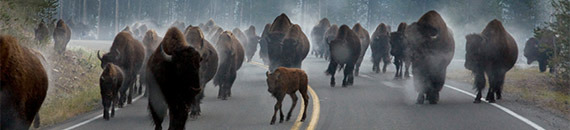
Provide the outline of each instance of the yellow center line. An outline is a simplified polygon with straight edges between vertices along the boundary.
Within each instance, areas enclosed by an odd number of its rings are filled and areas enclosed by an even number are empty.
[[[313,112],[311,116],[311,119],[308,126],[307,125],[307,130],[313,130],[316,128],[319,118],[320,110],[320,106],[319,99],[316,93],[309,84],[308,86],[308,90],[313,100],[312,101],[313,106],[312,108]],[[302,124],[300,121],[302,117],[302,113],[304,109],[304,107],[307,107],[304,104],[304,100],[305,99],[301,98],[301,108],[297,118],[295,121],[294,125],[292,126],[291,130],[298,130]],[[267,69],[269,67],[261,63],[253,61],[250,62],[250,63]]]

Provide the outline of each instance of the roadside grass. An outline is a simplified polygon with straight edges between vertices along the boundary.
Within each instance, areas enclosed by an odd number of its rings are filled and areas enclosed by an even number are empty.
[[[557,114],[561,114],[565,119],[570,119],[570,92],[568,92],[568,86],[561,86],[556,84],[553,80],[551,75],[547,72],[542,73],[538,71],[538,67],[520,68],[515,67],[508,72],[505,81],[503,88],[503,94],[506,100],[509,101],[519,102],[540,107],[541,108]],[[447,74],[447,78],[452,80],[464,82],[472,84],[474,79],[470,71],[466,70],[456,70]],[[490,86],[487,84],[486,89]]]
[[[39,113],[41,122],[41,127],[52,125],[56,123],[64,121],[83,113],[88,112],[101,107],[100,102],[99,77],[102,71],[102,70],[99,66],[100,62],[96,57],[96,52],[78,48],[68,48],[64,56],[59,55],[52,53],[46,57],[49,65],[45,68],[49,72],[50,85],[48,89],[48,93]]]

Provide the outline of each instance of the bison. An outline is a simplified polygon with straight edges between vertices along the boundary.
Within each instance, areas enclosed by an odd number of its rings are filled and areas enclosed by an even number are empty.
[[[111,117],[114,117],[115,109],[114,109],[117,104],[119,100],[118,93],[119,88],[122,86],[124,78],[124,74],[121,68],[111,63],[110,63],[105,66],[105,67],[100,77],[100,91],[102,100],[102,104],[104,109],[103,113],[103,117],[105,120],[109,120],[109,107],[111,112]]]
[[[260,49],[259,53],[260,57],[265,65],[269,65],[269,56],[267,46],[267,42],[269,30],[271,28],[271,24],[266,24],[262,33],[260,41],[259,40]]]
[[[238,28],[234,28],[232,31],[232,32],[242,45],[242,46],[246,46],[246,45],[248,42],[248,38],[245,33],[244,33]]]
[[[35,127],[39,127],[39,116],[38,112],[46,96],[48,88],[48,76],[40,60],[41,54],[25,47],[21,47],[14,36],[0,35],[0,62],[1,73],[0,80],[0,129],[6,130],[17,129],[28,129],[34,119],[36,120]]]
[[[218,95],[218,99],[227,100],[228,97],[231,97],[231,89],[234,82],[237,76],[237,72],[243,63],[244,57],[244,50],[243,48],[237,39],[232,33],[228,31],[224,31],[224,32],[220,34],[218,43],[216,45],[216,49],[218,53],[219,59],[219,66],[213,82],[215,86],[220,86]]]
[[[49,32],[48,28],[44,22],[42,21],[37,25],[39,26],[35,29],[34,33],[35,31],[35,39],[40,42],[42,42],[48,39],[49,37]]]
[[[308,76],[303,70],[295,68],[291,68],[279,67],[272,73],[266,71],[266,77],[267,77],[266,81],[268,86],[268,91],[271,95],[277,99],[277,102],[274,107],[274,113],[270,124],[274,124],[276,119],[276,114],[279,109],[280,113],[280,123],[282,123],[284,116],[281,108],[283,99],[287,93],[292,99],[292,105],[286,117],[286,121],[289,121],[291,114],[297,103],[297,95],[295,94],[298,90],[301,94],[304,102],[304,106],[308,106],[309,101],[309,97],[307,93],[308,80]],[[300,121],[302,122],[305,120],[307,107],[305,107],[303,111],[302,117]]]
[[[196,100],[192,106],[192,111],[190,115],[191,117],[195,117],[199,115],[201,111],[200,106],[201,101],[204,97],[204,93],[205,85],[211,80],[212,80],[216,73],[218,66],[218,55],[214,47],[204,37],[203,33],[199,27],[195,27],[189,26],[185,31],[184,36],[185,34],[186,40],[190,46],[194,47],[199,53],[201,57],[202,61],[200,63],[199,73],[200,75],[200,84],[201,92],[196,96]]]
[[[362,62],[365,54],[368,48],[370,43],[370,39],[369,32],[365,29],[362,27],[360,23],[358,23],[353,26],[352,30],[356,33],[360,40],[361,49],[360,51],[360,55],[355,66],[354,75],[357,76],[358,76],[359,72],[359,69]]]
[[[324,40],[325,42],[323,56],[325,60],[330,60],[330,45],[331,41],[335,39],[338,33],[339,28],[338,25],[334,24],[325,32]]]
[[[495,102],[495,93],[498,99],[501,99],[502,85],[503,85],[506,73],[513,67],[517,60],[518,52],[517,44],[513,38],[505,29],[500,21],[495,19],[490,22],[480,34],[471,34],[466,36],[466,61],[464,65],[467,69],[472,71],[475,76],[474,85],[477,91],[474,103],[481,103],[482,91],[485,87],[486,82],[485,73],[489,79],[489,83],[490,87],[488,91],[486,99],[490,102]]]
[[[555,72],[555,67],[551,65],[548,65],[548,59],[549,61],[555,54],[554,50],[554,45],[556,38],[553,32],[549,30],[543,31],[543,35],[536,38],[531,38],[526,42],[524,50],[524,55],[527,59],[527,64],[530,64],[535,61],[538,61],[539,65],[539,69],[541,73],[542,72],[546,71],[547,67],[548,66],[549,66],[550,70],[550,74],[551,73]]]
[[[406,78],[410,76],[409,73],[409,68],[411,64],[410,52],[410,48],[408,46],[409,43],[406,41],[405,31],[407,24],[403,22],[398,25],[398,30],[395,32],[390,33],[391,47],[390,54],[394,56],[394,63],[396,67],[396,71],[395,78],[402,78],[403,73]],[[403,70],[405,66],[405,74]]]
[[[186,27],[184,22],[176,20],[176,21],[171,24],[171,27],[175,27],[179,29],[180,30],[186,29],[184,28]]]
[[[99,51],[97,55],[101,63],[101,68],[105,67],[108,63],[112,63],[120,67],[124,70],[125,74],[124,79],[125,85],[121,86],[120,90],[119,103],[118,107],[122,107],[126,99],[128,104],[131,104],[134,91],[134,85],[138,75],[143,63],[145,57],[145,53],[143,45],[139,41],[135,39],[127,32],[120,32],[115,38],[110,49],[110,52],[100,56]],[[126,93],[129,89],[128,101],[126,97],[127,95]]]
[[[354,68],[357,61],[360,55],[361,51],[361,47],[359,38],[357,34],[353,31],[346,25],[342,25],[339,29],[336,38],[330,42],[330,62],[328,68],[325,73],[327,75],[331,75],[330,84],[333,88],[335,84],[335,80],[334,76],[338,65],[344,66],[344,76],[342,86],[345,87],[353,84],[354,76],[353,77],[354,72]]]
[[[53,38],[55,43],[54,46],[55,51],[60,54],[64,53],[67,45],[70,40],[71,36],[71,31],[70,29],[64,21],[60,19],[60,21],[59,19],[55,28],[54,27]]]
[[[313,27],[310,36],[311,34],[311,42],[313,47],[312,54],[313,54],[317,57],[321,57],[320,58],[324,57],[324,52],[325,52],[327,48],[325,48],[326,43],[324,40],[325,34],[326,32],[330,27],[331,26],[329,20],[326,18],[322,18],[317,25]]]
[[[383,65],[382,72],[385,73],[386,69],[391,60],[390,56],[391,42],[390,34],[388,26],[383,23],[382,23],[377,26],[377,27],[375,31],[372,36],[372,41],[370,45],[370,46],[372,53],[372,60],[373,64],[372,69],[374,72],[379,73],[380,71],[379,65],[382,60],[384,63],[384,67]]]
[[[419,93],[418,94],[417,103],[422,105],[426,97],[430,104],[437,104],[439,98],[439,94],[445,82],[446,70],[454,55],[455,45],[452,32],[451,32],[442,18],[437,12],[432,10],[423,15],[417,22],[413,23],[405,29],[405,36],[409,43],[409,46],[412,54],[411,58],[414,77],[414,85]]]
[[[223,31],[223,29],[222,28],[218,26],[214,26],[211,31],[210,31],[208,35],[209,36],[208,40],[209,39],[208,41],[212,41],[213,44],[216,45],[219,37],[220,35]]]
[[[270,29],[267,38],[266,36],[269,57],[270,63],[269,68],[270,72],[280,66],[284,67],[301,68],[302,62],[308,54],[310,46],[308,39],[301,29],[297,24],[293,25],[285,14],[280,14],[274,21]]]
[[[150,56],[158,46],[162,40],[162,38],[158,36],[158,35],[155,31],[155,30],[150,29],[152,30],[148,30],[145,34],[142,41],[145,49],[145,57],[143,61],[143,65],[141,68],[139,73],[140,77],[140,87],[138,90],[139,94],[143,93],[142,92],[142,87],[146,87],[147,85],[147,80],[145,74],[147,69],[143,69],[145,68]],[[148,92],[147,90],[145,93],[145,97]]]
[[[147,68],[150,73],[146,73],[147,79],[149,79],[149,107],[152,118],[155,125],[155,129],[162,129],[161,125],[168,110],[170,120],[169,129],[184,129],[185,125],[191,105],[196,101],[195,98],[197,94],[201,91],[200,85],[199,72],[201,57],[198,51],[187,43],[183,34],[175,27],[171,27],[167,32],[159,46],[152,54],[147,64]]]
[[[256,33],[255,27],[252,24],[246,31],[245,29],[245,33],[248,39],[248,43],[245,44],[245,54],[248,62],[250,62],[254,55],[257,50],[257,45],[260,39],[260,38]]]

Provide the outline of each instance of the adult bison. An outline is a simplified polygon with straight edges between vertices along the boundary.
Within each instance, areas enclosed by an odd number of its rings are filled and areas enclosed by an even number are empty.
[[[214,26],[211,31],[210,31],[208,35],[209,36],[208,40],[209,39],[208,41],[212,41],[213,44],[216,45],[219,37],[224,30],[220,27],[218,26]]]
[[[356,63],[354,73],[355,76],[358,76],[359,72],[359,69],[362,62],[365,54],[368,48],[370,43],[370,39],[369,32],[365,29],[362,27],[360,23],[358,23],[353,26],[352,30],[356,33],[360,40],[361,49],[360,50],[360,55]]]
[[[238,28],[234,28],[232,31],[232,32],[242,45],[242,46],[246,46],[246,45],[248,42],[248,37]]]
[[[325,48],[326,50],[325,46],[326,42],[324,41],[324,37],[327,30],[328,29],[330,28],[330,21],[326,18],[324,18],[320,20],[318,24],[313,27],[311,33],[311,41],[313,48],[312,52],[311,53],[318,57],[322,58],[324,56]]]
[[[38,25],[38,26],[34,31],[35,35],[35,39],[40,42],[43,42],[49,38],[49,30],[45,23],[42,20]]]
[[[330,45],[331,41],[335,39],[338,33],[339,28],[338,25],[334,24],[325,32],[324,40],[325,42],[325,46],[324,44],[325,51],[323,52],[323,56],[325,60],[330,60]]]
[[[274,21],[269,31],[267,39],[268,54],[270,62],[269,69],[271,71],[281,66],[291,68],[301,68],[302,62],[308,54],[310,46],[308,39],[301,29],[297,24],[293,25],[285,14],[280,14]]]
[[[64,21],[60,19],[60,21],[59,19],[55,28],[54,27],[53,38],[55,43],[54,46],[55,51],[60,54],[64,53],[67,45],[70,40],[71,36],[71,31],[70,29]]]
[[[121,68],[111,63],[110,63],[105,66],[105,67],[100,77],[100,91],[102,100],[103,110],[103,117],[105,120],[109,120],[109,108],[111,112],[110,117],[114,117],[115,110],[115,106],[116,106],[119,100],[118,94],[118,90],[120,89],[124,82],[123,83],[124,78],[124,74]]]
[[[201,91],[196,97],[196,101],[191,106],[192,111],[190,115],[191,117],[195,117],[199,115],[201,111],[200,106],[201,101],[204,97],[204,93],[205,85],[211,80],[212,80],[216,73],[218,66],[218,55],[214,47],[204,37],[203,33],[199,27],[194,27],[190,26],[185,30],[185,34],[186,40],[190,46],[194,47],[199,53],[201,57],[202,61],[200,63],[199,73],[200,75],[200,85]]]
[[[25,47],[21,47],[15,38],[11,36],[0,35],[0,66],[1,70],[0,83],[0,129],[6,130],[19,129],[28,129],[35,117],[36,122],[35,126],[39,127],[39,116],[38,112],[46,96],[48,88],[48,77],[46,72],[39,57],[44,57],[38,53]]]
[[[430,104],[437,104],[439,97],[439,92],[442,88],[445,82],[446,70],[454,54],[455,45],[452,32],[450,31],[442,17],[435,11],[430,11],[425,14],[416,22],[412,24],[405,29],[405,34],[406,38],[409,42],[410,48],[412,55],[412,66],[414,77],[414,84],[418,93],[417,104],[423,104],[426,97]]]
[[[245,44],[245,54],[248,62],[250,62],[254,55],[257,50],[257,45],[261,37],[257,36],[255,27],[252,24],[246,31],[245,29],[245,33],[248,39],[248,43]]]
[[[405,31],[407,24],[403,22],[398,25],[398,30],[395,32],[390,33],[391,47],[390,54],[394,56],[394,63],[396,67],[396,71],[395,78],[400,78],[404,75],[404,77],[409,77],[409,68],[411,64],[411,60],[410,56],[411,54],[407,39],[406,41]],[[403,72],[404,66],[405,68],[405,73]]]
[[[335,39],[331,41],[330,46],[330,62],[328,68],[325,73],[328,75],[331,75],[331,79],[330,83],[333,88],[335,84],[335,78],[334,78],[338,65],[344,66],[344,76],[342,86],[345,87],[353,84],[354,76],[354,68],[357,61],[360,55],[361,51],[361,47],[359,38],[357,34],[353,31],[346,25],[342,25],[339,29],[337,35]]]
[[[269,59],[267,46],[269,29],[271,28],[271,24],[266,24],[263,30],[260,41],[259,40],[260,49],[259,53],[260,57],[265,65],[269,65]]]
[[[237,72],[243,63],[244,57],[244,52],[243,48],[237,39],[232,33],[228,31],[224,31],[224,32],[220,34],[218,44],[215,45],[218,53],[219,59],[219,66],[216,74],[214,78],[214,86],[220,86],[218,95],[218,99],[227,100],[228,97],[231,97],[231,89],[234,82],[237,76]]]
[[[148,62],[150,56],[156,49],[162,40],[162,38],[155,32],[157,31],[150,29],[152,30],[148,30],[145,34],[142,41],[145,49],[145,57],[143,61],[143,64],[141,68],[139,73],[140,77],[140,88],[138,89],[138,93],[141,94],[142,92],[142,87],[144,87],[148,86],[146,80],[147,82],[146,76],[144,76],[147,71],[147,69],[145,69]],[[147,90],[145,93],[145,97],[148,92]]]
[[[175,27],[171,27],[167,32],[159,46],[152,54],[147,64],[148,73],[146,75],[149,80],[149,109],[155,125],[155,129],[162,129],[161,125],[168,110],[170,122],[169,129],[176,129],[174,130],[184,129],[185,125],[191,105],[196,101],[195,97],[201,90],[200,86],[199,71],[201,58],[199,52],[187,43],[183,34]]]
[[[517,44],[513,38],[505,29],[500,21],[495,19],[490,22],[480,34],[471,34],[466,36],[466,61],[464,65],[467,69],[471,70],[475,76],[474,86],[477,90],[477,94],[474,103],[481,103],[482,91],[485,87],[486,82],[485,73],[489,79],[489,83],[490,87],[488,91],[486,99],[490,102],[495,102],[495,93],[498,99],[501,99],[502,86],[503,86],[506,73],[513,67],[517,60],[518,52]]]
[[[526,42],[524,50],[524,55],[527,59],[527,64],[530,64],[535,61],[538,61],[539,65],[539,69],[541,73],[542,72],[546,71],[547,67],[548,66],[549,66],[550,70],[550,74],[551,73],[555,72],[555,67],[551,65],[548,65],[548,59],[549,61],[555,54],[554,47],[554,43],[556,39],[556,38],[553,32],[549,30],[545,30],[547,31],[542,31],[542,36],[535,38],[531,38]]]
[[[386,69],[391,60],[390,55],[391,43],[390,32],[388,26],[383,23],[382,23],[377,26],[377,27],[372,36],[372,41],[370,45],[370,46],[372,53],[372,60],[373,64],[372,69],[374,72],[379,73],[380,72],[380,68],[379,66],[381,61],[385,62],[384,63],[384,67],[383,65],[382,72],[385,73]]]
[[[143,45],[139,41],[135,39],[127,32],[120,32],[115,38],[110,49],[109,53],[107,53],[100,57],[99,51],[97,55],[101,62],[101,67],[104,68],[108,63],[112,63],[118,66],[123,69],[125,74],[124,79],[125,84],[119,89],[120,95],[119,107],[122,107],[126,99],[129,105],[132,101],[132,97],[134,93],[134,85],[138,75],[143,63],[145,56],[145,51]],[[129,90],[128,99],[127,98],[127,90]]]
[[[179,29],[180,30],[184,30],[185,28],[186,27],[184,22],[176,20],[176,21],[171,24],[171,27],[175,27]]]

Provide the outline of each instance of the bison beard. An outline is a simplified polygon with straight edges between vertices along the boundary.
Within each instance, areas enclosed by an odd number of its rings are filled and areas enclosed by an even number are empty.
[[[465,67],[473,72],[475,76],[474,86],[477,90],[477,94],[474,103],[481,103],[482,89],[484,89],[486,84],[485,73],[489,79],[489,83],[490,87],[486,99],[490,102],[495,102],[495,93],[498,99],[501,99],[502,86],[504,83],[506,72],[510,70],[514,65],[517,59],[518,53],[518,49],[515,41],[509,33],[504,28],[501,22],[495,19],[487,25],[481,34],[471,34],[466,36],[467,43],[466,44],[466,51],[467,49]]]
[[[437,104],[439,97],[439,92],[442,88],[445,82],[446,70],[447,67],[453,58],[455,46],[452,34],[448,29],[448,28],[441,16],[435,11],[430,11],[425,14],[416,22],[406,28],[405,34],[406,38],[409,42],[410,48],[412,55],[412,66],[414,77],[414,85],[419,93],[418,92],[417,104],[423,104],[426,97],[430,104]]]
[[[48,76],[39,58],[37,58],[42,56],[25,47],[20,47],[16,39],[11,36],[0,36],[0,63],[1,72],[0,81],[0,86],[1,90],[0,95],[0,129],[6,130],[17,129],[28,129],[35,117],[36,122],[35,127],[39,127],[39,116],[38,112],[46,96],[48,85]]]
[[[159,47],[155,50],[147,64],[147,68],[150,73],[147,73],[147,79],[149,79],[149,109],[155,125],[155,129],[162,129],[161,125],[168,109],[170,120],[169,129],[184,129],[191,104],[195,102],[195,97],[200,91],[199,71],[201,58],[199,53],[192,47],[187,44],[182,33],[174,27],[171,27],[167,32]]]
[[[353,75],[355,65],[361,52],[360,47],[360,41],[357,35],[346,25],[342,25],[340,28],[336,37],[330,44],[330,48],[331,58],[328,68],[325,73],[327,75],[331,75],[330,83],[333,88],[335,85],[335,80],[334,76],[338,65],[345,66],[344,71],[344,76],[342,86],[345,87],[353,84],[354,77]]]
[[[303,70],[299,69],[291,68],[280,67],[272,73],[267,72],[266,74],[267,78],[268,92],[272,94],[272,96],[276,98],[277,102],[274,107],[274,113],[270,124],[274,124],[276,119],[276,114],[279,109],[280,113],[280,123],[282,123],[284,119],[283,118],[284,116],[281,108],[283,99],[287,93],[292,99],[292,105],[286,117],[286,121],[289,121],[292,112],[296,105],[297,101],[296,91],[299,90],[303,98],[304,104],[306,106],[308,106],[309,97],[307,93],[308,79],[307,75]],[[300,121],[302,122],[305,120],[307,107],[305,107],[303,111],[302,117]]]

